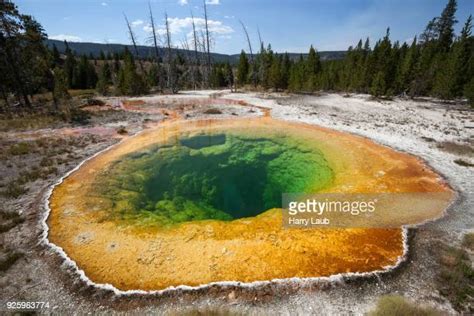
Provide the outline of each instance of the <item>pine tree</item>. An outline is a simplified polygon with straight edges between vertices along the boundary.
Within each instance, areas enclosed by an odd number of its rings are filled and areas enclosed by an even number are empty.
[[[317,86],[317,77],[321,69],[321,65],[320,58],[313,46],[311,45],[306,62],[305,67],[305,72],[304,77],[305,85],[307,90],[312,91],[316,90]]]
[[[401,60],[398,78],[398,87],[401,92],[407,92],[411,84],[414,79],[415,73],[414,75],[415,66],[417,63],[419,55],[419,51],[417,43],[417,38],[415,37],[410,47],[405,55]]]
[[[2,95],[4,96],[11,92],[15,95],[19,103],[31,108],[30,96],[38,91],[42,88],[50,84],[50,55],[44,44],[46,37],[43,27],[32,17],[24,14],[20,14],[15,4],[11,1],[0,1],[0,68],[2,71]]]
[[[124,62],[124,66],[120,68],[118,75],[117,81],[116,88],[117,93],[123,95],[138,95],[146,93],[148,89],[144,80],[142,76],[137,73],[135,62],[133,57],[131,53],[126,49],[123,54]],[[171,63],[175,65],[175,62]]]
[[[373,96],[378,97],[384,95],[386,91],[385,74],[381,71],[379,71],[375,76],[371,87],[370,92]]]
[[[32,95],[39,92],[42,88],[48,85],[49,77],[51,73],[50,65],[51,65],[49,52],[44,43],[47,36],[42,26],[32,17],[28,15],[22,15],[21,17],[24,31],[21,35],[22,45],[22,49],[19,56],[22,64],[22,71],[27,79],[26,80],[26,88],[29,95]]]
[[[58,50],[55,44],[53,44],[51,55],[53,64],[53,68],[60,65],[62,62],[59,51]]]
[[[224,64],[223,73],[224,77],[226,86],[230,88],[232,92],[234,83],[234,77],[231,65],[227,62]]]
[[[465,95],[472,109],[473,107],[474,109],[474,77],[465,85],[464,90],[464,97]]]
[[[68,101],[72,98],[70,97],[68,90],[67,76],[63,68],[57,67],[53,70],[54,82],[54,87],[52,92],[53,96],[53,101],[55,109],[57,113],[62,115],[64,119],[69,120],[71,119],[71,108]]]
[[[160,65],[156,63],[152,63],[152,64],[148,72],[147,73],[147,81],[150,87],[156,87],[159,85],[160,79]]]
[[[454,36],[454,25],[458,22],[455,18],[455,14],[457,9],[457,4],[456,0],[449,0],[440,17],[436,21],[436,28],[438,35],[438,45],[441,51],[448,52],[453,42]]]
[[[57,67],[53,70],[54,74],[54,86],[53,95],[55,100],[57,101],[70,99],[70,96],[68,92],[67,79],[66,75],[63,69],[59,67]]]
[[[439,59],[443,62],[438,67],[435,83],[433,89],[433,94],[438,97],[444,99],[450,99],[461,96],[463,92],[463,88],[469,79],[468,74],[468,70],[469,60],[471,56],[471,42],[469,38],[471,36],[472,22],[472,16],[469,16],[461,32],[461,36],[454,42],[449,51],[445,54],[442,50],[439,54]]]
[[[111,82],[111,73],[109,63],[105,62],[100,71],[99,76],[97,83],[96,88],[99,93],[103,95],[108,95],[109,93],[109,85]]]
[[[288,87],[290,74],[290,70],[292,66],[291,60],[290,59],[288,53],[285,53],[282,61],[281,70],[281,88],[283,89],[287,89]]]
[[[468,83],[471,78],[474,78],[474,67],[470,66],[474,60],[474,40],[471,34],[473,19],[471,14],[466,21],[458,41],[453,49],[454,66],[453,75],[453,95],[457,97],[461,96],[463,94],[464,86]]]
[[[73,83],[74,71],[76,67],[77,63],[76,59],[68,45],[66,41],[65,40],[66,48],[65,52],[66,58],[64,64],[64,69],[66,74],[68,87],[71,88],[73,87]]]
[[[237,70],[237,83],[241,86],[245,85],[248,81],[249,73],[249,63],[246,55],[244,51],[242,50],[240,55],[239,62]]]
[[[282,58],[278,55],[273,58],[273,61],[269,71],[269,85],[273,88],[277,90],[277,91],[282,88],[282,68],[281,70]]]
[[[289,79],[289,89],[294,92],[301,91],[303,90],[305,81],[305,60],[304,60],[302,55],[300,55],[299,60],[293,64],[293,67],[291,67]]]

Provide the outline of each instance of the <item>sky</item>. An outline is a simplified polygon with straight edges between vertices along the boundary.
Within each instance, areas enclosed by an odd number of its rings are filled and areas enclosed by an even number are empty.
[[[212,51],[227,54],[237,54],[243,49],[247,50],[247,43],[239,21],[245,24],[254,47],[259,47],[258,29],[263,41],[271,44],[274,51],[302,53],[307,52],[311,44],[319,51],[338,50],[345,50],[351,45],[356,45],[359,39],[369,37],[372,44],[384,35],[388,26],[391,30],[391,39],[411,42],[414,36],[421,33],[429,20],[440,14],[448,0],[205,0],[207,4],[210,29],[213,38]],[[78,42],[116,43],[130,44],[124,17],[126,13],[140,44],[151,45],[148,6],[149,2],[161,35],[164,31],[164,15],[166,11],[169,19],[173,45],[181,47],[188,37],[191,43],[192,27],[191,13],[193,14],[198,28],[203,28],[203,0],[15,0],[20,12],[32,15],[44,26],[49,38]],[[458,0],[456,32],[461,29],[469,14],[474,14],[474,0]]]

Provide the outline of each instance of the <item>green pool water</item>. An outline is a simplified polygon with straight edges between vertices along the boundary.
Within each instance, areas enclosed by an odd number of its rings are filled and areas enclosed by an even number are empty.
[[[323,155],[320,151],[288,135],[269,136],[227,133],[185,136],[164,145],[155,145],[126,156],[114,163],[97,177],[95,187],[100,196],[112,204],[112,218],[140,220],[144,223],[169,224],[201,220],[231,220],[258,215],[272,208],[281,207],[282,193],[299,192],[315,192],[329,185],[333,178],[333,173]]]

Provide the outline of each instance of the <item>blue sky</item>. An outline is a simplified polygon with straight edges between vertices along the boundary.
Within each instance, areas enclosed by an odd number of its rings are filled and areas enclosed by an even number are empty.
[[[213,51],[223,53],[238,53],[247,46],[239,21],[242,20],[248,28],[254,46],[258,46],[257,26],[265,43],[270,42],[275,51],[306,52],[311,44],[321,51],[334,50],[345,50],[348,46],[356,43],[361,38],[370,37],[372,42],[384,35],[386,28],[390,26],[392,40],[408,41],[421,32],[431,18],[440,14],[448,0],[206,0],[208,4],[208,11],[213,39]],[[44,27],[50,38],[89,42],[129,43],[126,26],[122,15],[126,13],[141,44],[146,44],[148,36],[148,0],[15,0],[21,12],[33,15]],[[197,18],[203,18],[202,0],[149,0],[160,28],[164,23],[164,12],[168,12],[174,46],[181,46],[191,30],[191,10]],[[474,14],[474,0],[458,0],[457,31],[461,28],[469,14]],[[197,19],[198,28],[202,23],[202,19]]]

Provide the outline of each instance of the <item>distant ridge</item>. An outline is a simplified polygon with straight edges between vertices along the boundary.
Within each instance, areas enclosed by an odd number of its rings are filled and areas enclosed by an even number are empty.
[[[132,45],[116,44],[88,43],[87,42],[68,42],[69,47],[77,54],[82,55],[92,55],[97,58],[102,50],[105,54],[112,53],[118,53],[123,51],[126,46],[132,51]],[[233,54],[231,55],[215,53],[211,53],[211,56],[214,62],[229,62],[233,64],[237,63],[239,58],[239,54]],[[344,58],[346,51],[324,51],[318,52],[321,57],[321,60],[336,60]],[[137,47],[140,59],[154,56],[154,48],[150,46],[143,46],[141,45]],[[49,47],[55,45],[60,53],[64,53],[66,47],[63,41],[47,39],[45,44]],[[195,56],[193,51],[173,48],[173,54],[179,53],[183,56]],[[289,53],[290,58],[294,59],[299,58],[300,55],[306,56],[306,54],[293,53]],[[160,47],[159,52],[162,57],[166,54],[165,49]]]

